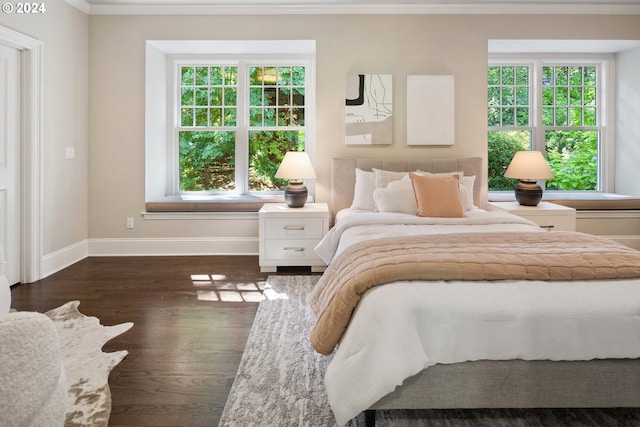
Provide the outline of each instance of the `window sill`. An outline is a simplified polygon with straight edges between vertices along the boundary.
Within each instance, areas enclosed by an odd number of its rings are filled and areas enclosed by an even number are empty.
[[[564,191],[545,191],[543,194],[543,200],[579,210],[640,210],[640,197],[611,193],[583,191],[570,192]],[[514,191],[491,191],[488,197],[489,201],[515,201]]]
[[[269,203],[284,202],[283,197],[275,195],[261,197],[249,195],[235,196],[211,196],[189,195],[176,195],[145,202],[145,214],[149,214],[150,217],[156,214],[165,214],[172,213],[189,214],[190,218],[194,218],[194,213],[211,213],[235,215],[239,213],[257,213],[265,203]]]

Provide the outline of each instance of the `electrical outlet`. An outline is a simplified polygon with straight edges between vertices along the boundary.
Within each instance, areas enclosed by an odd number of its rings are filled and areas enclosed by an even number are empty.
[[[133,229],[134,227],[134,218],[132,217],[127,217],[126,222],[126,228],[129,229]]]
[[[65,158],[68,159],[74,159],[75,157],[75,148],[73,147],[66,147],[65,150]]]

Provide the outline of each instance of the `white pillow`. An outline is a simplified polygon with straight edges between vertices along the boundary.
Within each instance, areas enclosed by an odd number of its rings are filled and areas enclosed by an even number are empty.
[[[375,210],[375,203],[373,197],[373,193],[375,189],[375,180],[374,173],[370,171],[366,171],[356,168],[356,177],[354,191],[354,195],[351,208],[355,209],[370,210]]]
[[[401,179],[391,181],[386,187],[380,188],[376,188],[373,195],[378,212],[394,212],[405,213],[415,215],[417,211],[417,206],[413,187],[409,175],[405,174]]]
[[[471,176],[462,176],[460,183],[460,188],[461,200],[465,211],[475,207],[473,198],[474,194],[475,175]],[[463,188],[465,189],[463,194]]]
[[[382,188],[386,187],[389,183],[393,181],[402,179],[404,176],[408,176],[408,172],[400,172],[390,171],[373,168],[373,172],[375,176],[375,188]]]

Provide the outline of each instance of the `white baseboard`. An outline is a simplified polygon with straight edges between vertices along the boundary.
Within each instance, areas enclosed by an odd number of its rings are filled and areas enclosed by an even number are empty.
[[[67,247],[43,256],[40,271],[41,275],[40,280],[63,269],[87,257],[89,252],[89,240],[85,239]]]
[[[88,256],[159,256],[190,255],[257,255],[259,246],[258,237],[232,237],[230,238],[133,238],[129,239],[109,238],[90,239]]]
[[[90,256],[175,256],[198,255],[258,255],[259,239],[255,238],[141,238],[124,239],[112,238],[86,239],[42,257],[40,280]]]

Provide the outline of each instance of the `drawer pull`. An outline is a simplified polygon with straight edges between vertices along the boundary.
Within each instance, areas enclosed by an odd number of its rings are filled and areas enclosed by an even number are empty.
[[[541,228],[546,229],[548,230],[550,230],[556,227],[553,225],[543,225],[541,226],[539,227]]]
[[[302,247],[286,247],[282,250],[286,251],[293,252],[304,252],[304,248]]]
[[[301,225],[285,225],[283,228],[286,230],[290,230],[301,231],[305,229],[305,227]]]

